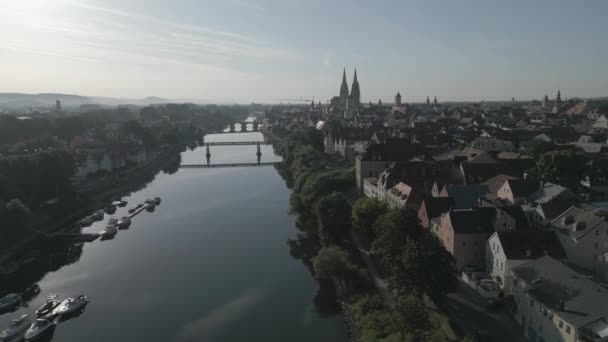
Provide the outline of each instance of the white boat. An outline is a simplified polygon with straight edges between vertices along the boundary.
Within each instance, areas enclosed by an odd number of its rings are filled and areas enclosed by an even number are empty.
[[[21,303],[21,296],[15,293],[10,293],[1,298],[0,299],[0,312],[2,311],[14,309],[15,307]]]
[[[55,322],[46,319],[38,318],[29,328],[25,334],[25,338],[27,341],[31,341],[41,337],[51,332],[55,328],[56,324]]]
[[[104,216],[104,212],[100,210],[98,210],[91,216],[93,220],[98,221],[102,220]]]
[[[120,207],[124,207],[126,206],[128,202],[124,200],[120,200],[118,206]]]
[[[31,324],[31,320],[30,320],[28,315],[26,313],[20,317],[16,319],[14,319],[10,322],[8,327],[0,333],[0,341],[11,342],[22,341],[27,331]]]
[[[111,237],[116,235],[117,233],[117,227],[114,225],[108,225],[104,230],[99,232],[99,235],[102,237]]]
[[[47,299],[46,303],[36,310],[35,314],[36,313],[37,317],[42,317],[47,315],[51,313],[55,308],[61,304],[61,300],[58,299],[58,295],[51,295],[46,298]]]
[[[92,217],[88,216],[79,221],[79,224],[84,227],[89,226],[94,222],[94,219]]]
[[[121,228],[125,228],[131,225],[131,219],[127,216],[123,216],[117,223],[118,227]]]
[[[85,295],[81,295],[75,298],[68,298],[63,301],[59,306],[52,311],[52,316],[67,315],[77,313],[82,311],[90,301]]]
[[[155,197],[154,199],[154,203],[157,205],[159,205],[161,202],[161,198],[159,197]]]

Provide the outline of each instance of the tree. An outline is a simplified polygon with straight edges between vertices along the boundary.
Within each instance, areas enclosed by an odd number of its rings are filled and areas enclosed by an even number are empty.
[[[369,237],[373,237],[373,225],[379,217],[388,211],[388,206],[383,202],[374,198],[363,197],[354,204],[352,210],[352,221],[353,227],[356,231]]]
[[[316,206],[316,213],[319,224],[319,234],[321,242],[324,246],[327,246],[340,243],[347,235],[351,228],[351,207],[342,193],[333,193],[332,194],[321,197]]]
[[[584,173],[585,169],[586,158],[569,150],[559,150],[542,153],[537,161],[537,173],[539,178],[545,180],[557,180],[561,178],[575,178],[579,177]]]
[[[393,321],[393,326],[398,332],[402,341],[409,337],[414,341],[421,341],[423,338],[425,333],[431,329],[432,327],[429,314],[425,305],[420,298],[409,296],[401,296],[397,298],[397,302],[395,306],[395,314],[392,315]]]
[[[454,291],[458,284],[456,276],[455,261],[452,255],[446,250],[438,239],[430,233],[426,232],[421,237],[419,241],[408,239],[402,247],[401,254],[397,262],[392,265],[390,271],[389,284],[392,289],[398,293],[403,294],[413,294],[419,297],[426,293],[431,299],[437,300],[443,295]]]
[[[541,139],[533,139],[533,140],[529,142],[527,150],[529,155],[536,159],[541,155],[546,152],[550,151],[555,145],[551,142],[547,142]]]
[[[407,241],[411,239],[415,241],[419,238],[422,232],[422,228],[419,223],[416,213],[410,210],[402,209],[392,209],[379,217],[373,225],[373,230],[376,237],[372,245],[374,252],[380,255],[384,265],[390,267],[400,259],[403,248]]]
[[[312,259],[313,267],[318,278],[321,279],[335,279],[333,278],[342,279],[349,278],[352,274],[356,272],[356,266],[350,262],[348,253],[339,246],[330,246],[321,248],[316,256]]]
[[[12,199],[1,208],[0,209],[0,217],[3,222],[3,226],[8,227],[9,233],[13,233],[18,232],[23,229],[28,218],[30,217],[31,213],[30,209],[18,199]]]

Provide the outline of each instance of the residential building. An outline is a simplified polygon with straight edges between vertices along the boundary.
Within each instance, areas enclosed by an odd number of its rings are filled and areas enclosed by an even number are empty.
[[[487,207],[486,208],[464,209],[453,209],[431,220],[431,231],[438,236],[443,245],[454,257],[456,261],[456,266],[459,270],[468,265],[475,265],[482,266],[484,262],[484,252],[486,241],[495,230],[494,225],[496,217],[496,208]]]
[[[549,256],[545,256],[523,264],[513,268],[511,272],[511,294],[507,299],[507,304],[511,309],[515,318],[529,341],[555,341],[566,342],[589,341],[607,341],[608,335],[608,290],[602,286],[582,275],[560,262]]]
[[[603,218],[590,211],[575,207],[571,207],[554,220],[551,226],[557,233],[566,253],[568,263],[592,273],[600,279],[608,280],[608,222]]]
[[[361,192],[363,189],[363,182],[365,178],[372,177],[377,177],[392,164],[398,161],[408,161],[417,158],[421,160],[425,160],[430,158],[425,147],[420,144],[413,144],[406,142],[391,142],[393,143],[375,144],[371,144],[367,149],[364,154],[355,159],[357,187]]]
[[[500,187],[496,196],[512,204],[523,204],[528,202],[528,197],[539,189],[539,183],[527,180],[509,179]]]
[[[514,267],[546,255],[549,255],[560,260],[565,258],[565,253],[555,232],[550,230],[530,230],[526,231],[502,231],[496,232],[487,240],[485,248],[485,271],[493,277],[506,294],[510,294],[511,278],[511,271]]]

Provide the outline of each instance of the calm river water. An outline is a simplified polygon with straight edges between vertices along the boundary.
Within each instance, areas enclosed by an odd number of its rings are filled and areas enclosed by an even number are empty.
[[[343,341],[345,332],[341,316],[318,315],[314,301],[319,288],[302,262],[291,257],[287,240],[296,236],[294,218],[288,215],[290,191],[273,166],[218,169],[184,169],[170,175],[161,172],[144,188],[125,197],[129,204],[112,216],[119,217],[125,215],[128,208],[149,198],[160,196],[163,202],[152,213],[144,211],[134,218],[130,229],[119,232],[115,239],[84,244],[64,243],[42,244],[39,258],[13,277],[0,283],[0,292],[20,290],[36,282],[42,291],[16,312],[0,315],[0,330],[4,329],[11,319],[24,313],[32,315],[50,293],[73,297],[84,292],[92,301],[81,316],[59,324],[52,340],[62,342],[159,341]],[[242,162],[256,162],[256,146],[211,147],[211,163]],[[205,141],[262,140],[261,133],[209,135]],[[205,149],[200,147],[182,154],[182,164],[204,163]],[[281,160],[273,152],[271,146],[262,146],[262,162]],[[88,231],[101,231],[110,216],[106,215],[104,221],[95,223]]]

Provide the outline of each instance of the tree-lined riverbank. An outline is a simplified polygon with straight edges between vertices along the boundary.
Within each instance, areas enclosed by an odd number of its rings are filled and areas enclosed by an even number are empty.
[[[293,253],[307,265],[316,279],[322,284],[329,281],[333,284],[342,306],[351,341],[456,341],[458,337],[451,328],[446,317],[439,312],[433,303],[441,301],[442,296],[456,287],[454,260],[433,235],[422,230],[415,214],[404,210],[389,208],[377,200],[359,199],[352,208],[346,195],[351,193],[354,182],[353,170],[338,170],[327,167],[324,161],[322,132],[312,129],[290,132],[279,129],[272,132],[277,139],[274,149],[284,158],[284,164],[279,167],[280,172],[293,192],[290,201],[292,213],[297,216],[298,239],[288,241]],[[374,284],[375,276],[370,274],[357,247],[351,238],[351,233],[363,237],[370,243],[387,279],[391,301],[381,295]]]

